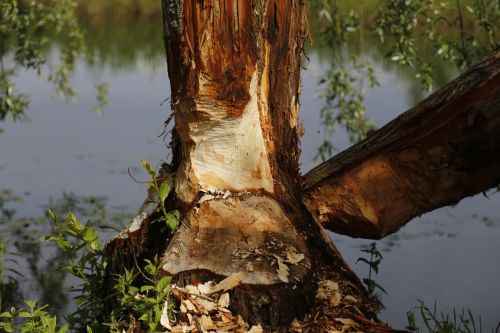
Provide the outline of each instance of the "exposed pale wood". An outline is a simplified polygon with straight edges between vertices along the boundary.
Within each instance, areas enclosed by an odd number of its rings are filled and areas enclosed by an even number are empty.
[[[327,228],[336,232],[356,237],[379,238],[396,231],[414,217],[439,207],[456,203],[463,198],[486,190],[500,183],[500,52],[492,55],[444,87],[361,142],[318,166],[305,175],[303,183],[304,194],[303,201],[316,219]]]
[[[300,82],[300,64],[303,47],[305,5],[300,0],[286,1],[200,1],[188,0],[182,1],[163,1],[165,21],[165,40],[172,91],[172,105],[176,118],[175,137],[180,153],[174,156],[177,169],[175,185],[178,198],[186,204],[196,201],[201,192],[224,190],[238,191],[249,190],[260,190],[286,197],[297,194],[299,177],[298,118]]]
[[[184,271],[206,269],[217,275],[228,276],[236,272],[246,273],[241,283],[267,285],[285,282],[295,284],[303,281],[311,267],[311,262],[306,244],[294,227],[293,223],[274,199],[266,196],[243,195],[226,198],[221,197],[202,202],[197,209],[191,210],[185,218],[181,228],[175,235],[165,253],[163,269],[171,275],[175,275]],[[301,260],[297,262],[292,259],[297,256]],[[282,267],[284,274],[279,274]]]

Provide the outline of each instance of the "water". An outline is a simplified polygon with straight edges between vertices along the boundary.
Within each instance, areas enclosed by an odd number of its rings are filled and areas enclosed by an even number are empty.
[[[19,217],[36,217],[44,214],[44,206],[70,192],[82,196],[102,196],[106,198],[106,207],[122,212],[125,216],[138,209],[146,194],[145,185],[136,183],[128,176],[128,168],[138,179],[145,179],[146,175],[139,167],[139,159],[144,158],[156,163],[169,158],[169,152],[165,141],[157,136],[163,131],[163,122],[169,115],[168,106],[159,104],[169,95],[170,90],[162,49],[161,28],[152,36],[142,23],[132,38],[106,39],[107,47],[103,47],[98,28],[88,29],[98,55],[98,67],[91,67],[84,59],[78,62],[74,76],[74,84],[78,91],[78,97],[71,105],[53,97],[53,88],[30,72],[21,72],[17,80],[18,86],[31,97],[31,104],[27,114],[30,120],[22,123],[5,122],[0,125],[5,131],[0,137],[0,189],[11,189],[24,199],[23,203],[12,203]],[[500,194],[491,192],[488,199],[481,195],[464,200],[456,206],[440,209],[416,219],[396,234],[377,243],[384,256],[376,281],[389,292],[382,297],[386,308],[380,317],[395,327],[404,327],[406,323],[406,312],[421,299],[431,306],[436,301],[442,310],[468,308],[482,316],[483,327],[493,327],[500,319],[500,270],[498,256],[500,252]],[[393,69],[382,60],[382,55],[371,50],[366,51],[377,71],[381,86],[369,92],[366,100],[369,116],[380,127],[415,103],[421,96],[409,74]],[[321,104],[316,97],[319,87],[317,81],[328,67],[328,58],[319,50],[311,49],[309,53],[310,63],[302,73],[303,83],[301,102],[301,115],[307,132],[302,139],[302,170],[306,173],[313,165],[312,160],[324,138],[319,112]],[[370,242],[331,234],[333,239],[346,259],[360,276],[367,276],[366,266],[354,264],[360,254],[359,246]],[[107,82],[109,86],[109,103],[101,117],[90,111],[96,104],[94,84],[98,82]],[[340,150],[350,145],[344,131],[338,130],[332,139]],[[149,52],[134,51],[135,40],[142,40],[140,47]],[[110,31],[106,31],[109,36],[117,35]],[[131,50],[124,55],[122,50]],[[119,31],[128,29],[117,27]]]

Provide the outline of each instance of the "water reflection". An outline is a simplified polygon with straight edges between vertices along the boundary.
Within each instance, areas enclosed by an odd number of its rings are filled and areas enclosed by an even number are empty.
[[[6,250],[2,259],[5,264],[5,268],[3,272],[4,283],[0,283],[1,296],[3,309],[22,304],[25,299],[37,299],[42,304],[49,304],[53,313],[63,315],[70,313],[75,306],[70,301],[75,295],[69,295],[68,286],[74,287],[75,281],[67,281],[67,272],[61,268],[68,265],[70,259],[50,243],[42,242],[42,238],[52,233],[52,224],[46,214],[34,217],[19,217],[16,206],[22,208],[22,201],[27,199],[27,196],[21,197],[16,195],[10,190],[3,190],[0,194],[0,236]],[[109,238],[129,220],[133,217],[134,212],[125,206],[113,207],[106,206],[106,198],[93,196],[79,196],[73,193],[63,193],[61,197],[51,200],[42,208],[46,211],[50,208],[57,216],[64,217],[71,210],[80,221],[85,221],[101,229],[101,237],[105,239]]]

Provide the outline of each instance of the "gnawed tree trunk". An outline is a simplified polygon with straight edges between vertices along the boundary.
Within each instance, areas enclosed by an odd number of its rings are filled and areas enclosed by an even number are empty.
[[[153,222],[157,217],[157,196],[151,191],[140,213],[123,232],[108,244],[110,289],[113,283],[111,277],[125,268],[138,266],[146,258],[161,253],[164,274],[172,275],[179,285],[197,284],[209,280],[219,281],[238,272],[241,281],[231,292],[230,309],[251,324],[262,324],[267,330],[323,332],[342,329],[370,332],[392,331],[376,319],[377,303],[369,298],[359,280],[345,263],[326,234],[320,223],[330,222],[340,230],[344,216],[356,215],[342,205],[370,193],[371,179],[397,157],[406,163],[419,153],[429,157],[416,164],[423,172],[393,167],[402,183],[406,176],[429,174],[428,182],[442,181],[447,184],[461,175],[452,169],[458,154],[442,161],[437,156],[441,150],[451,155],[455,146],[446,143],[455,137],[450,110],[459,108],[452,100],[458,99],[460,105],[470,105],[462,116],[468,121],[459,124],[474,124],[481,120],[470,110],[498,110],[498,74],[486,75],[486,83],[481,83],[481,76],[469,73],[462,81],[465,88],[431,98],[429,104],[441,106],[433,119],[431,106],[410,113],[414,120],[398,120],[397,125],[374,134],[372,138],[380,137],[381,144],[370,144],[368,139],[356,152],[357,156],[347,155],[341,168],[334,160],[313,171],[303,180],[299,173],[299,120],[300,68],[304,37],[305,7],[302,0],[205,0],[163,0],[165,42],[172,93],[171,98],[176,122],[173,134],[173,164],[161,170],[159,178],[172,182],[175,191],[166,204],[182,212],[181,228],[171,234],[161,234]],[[368,222],[364,206],[355,208],[362,213],[361,226],[344,223],[357,236],[377,236],[380,232],[372,227],[377,221]],[[449,185],[428,207],[432,208],[452,202],[472,192],[468,189],[456,194]],[[498,128],[498,112],[476,113],[489,119],[485,132]],[[462,136],[458,146],[467,149],[479,140],[472,130],[469,135]],[[352,182],[348,172],[371,159],[375,160],[355,176],[362,183]],[[498,71],[498,55],[482,69]],[[400,198],[415,185],[409,179],[400,192]],[[471,97],[471,88],[484,95],[484,103]],[[498,175],[482,182],[479,191],[498,180]],[[403,214],[396,224],[413,217],[393,202]],[[498,137],[487,142],[492,145],[491,151],[498,152]],[[338,292],[327,294],[324,286],[338,286]],[[498,159],[484,172],[492,174]],[[427,128],[444,135],[425,134]],[[303,321],[289,326],[295,318]],[[428,146],[442,149],[427,151]],[[387,178],[375,178],[384,184]],[[440,170],[436,176],[431,167]],[[353,194],[342,198],[345,191]]]
[[[244,271],[243,283],[234,290],[231,307],[251,323],[259,323],[275,328],[305,314],[313,302],[316,288],[313,277],[322,260],[330,265],[337,253],[320,254],[321,240],[316,249],[307,244],[319,237],[318,229],[300,201],[299,149],[298,145],[300,70],[304,36],[305,6],[302,1],[163,1],[165,25],[165,40],[172,91],[172,104],[176,120],[175,141],[178,149],[174,158],[175,176],[175,195],[184,217],[181,228],[172,238],[163,254],[165,273],[178,277],[183,284],[227,276]],[[365,295],[358,279],[353,279],[360,295]],[[337,270],[345,265],[337,259]],[[300,258],[292,262],[291,257]]]

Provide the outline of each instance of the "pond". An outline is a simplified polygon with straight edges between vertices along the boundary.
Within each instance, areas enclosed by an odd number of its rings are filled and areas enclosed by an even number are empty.
[[[155,163],[169,159],[168,138],[163,138],[164,122],[170,112],[168,102],[161,104],[170,94],[161,34],[161,21],[134,19],[110,22],[87,22],[88,42],[97,57],[93,65],[84,59],[78,61],[73,79],[78,95],[74,102],[68,104],[54,97],[54,88],[31,72],[20,72],[16,84],[31,97],[31,103],[27,115],[30,119],[19,123],[3,122],[0,126],[4,131],[0,136],[0,191],[9,189],[23,201],[8,200],[4,205],[15,211],[14,223],[31,223],[44,214],[48,206],[60,205],[60,210],[73,209],[80,217],[91,216],[100,221],[118,221],[117,225],[126,223],[146,197],[146,185],[136,183],[129,175],[129,170],[136,178],[143,179],[147,176],[139,167],[141,157]],[[436,301],[439,309],[448,312],[468,308],[481,319],[484,328],[494,328],[500,319],[500,193],[492,191],[464,200],[454,207],[442,208],[415,219],[396,234],[377,242],[384,258],[375,279],[389,293],[381,297],[386,308],[380,315],[381,319],[400,329],[406,325],[406,312],[422,300],[431,307]],[[384,60],[384,46],[367,40],[361,52],[375,67],[380,83],[379,87],[368,91],[366,101],[369,118],[379,127],[410,107],[423,97],[413,74],[395,69]],[[307,172],[313,165],[313,159],[325,137],[319,111],[323,105],[317,98],[320,87],[319,80],[329,67],[328,52],[311,46],[308,50],[309,61],[302,73],[301,115],[305,126],[305,134],[302,140],[302,171]],[[355,262],[362,254],[360,247],[370,242],[330,234],[346,260],[360,276],[367,276],[367,267]],[[25,297],[49,299],[47,288],[53,272],[38,272],[40,278],[22,283]],[[90,110],[97,104],[94,84],[105,81],[109,86],[109,103],[101,116]],[[340,151],[351,145],[344,130],[338,129],[331,139]],[[441,83],[450,79],[457,73],[444,67]],[[18,260],[17,268],[24,276],[29,270]],[[61,295],[59,309],[71,308]],[[55,44],[51,50],[51,59],[55,59],[58,50]],[[103,235],[108,238],[112,233],[108,229]],[[89,205],[93,211],[84,211]]]

